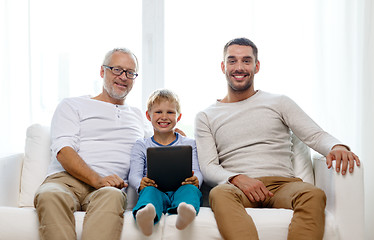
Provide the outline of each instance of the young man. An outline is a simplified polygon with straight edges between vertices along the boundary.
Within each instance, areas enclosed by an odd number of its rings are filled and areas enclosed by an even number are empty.
[[[120,239],[123,222],[123,216],[126,206],[126,194],[120,190],[128,185],[123,181],[129,170],[131,149],[136,140],[151,135],[150,129],[145,125],[145,121],[140,110],[125,104],[125,98],[131,90],[138,71],[138,63],[135,55],[127,49],[114,49],[108,52],[101,67],[100,74],[104,81],[102,93],[95,97],[86,96],[64,99],[57,108],[53,117],[51,125],[51,140],[52,160],[48,172],[47,177],[36,193],[34,200],[40,223],[39,231],[41,239],[76,239],[74,212],[80,210],[86,211],[81,239]]]
[[[183,230],[192,222],[199,211],[202,199],[202,195],[199,189],[203,181],[198,162],[196,149],[196,145],[194,140],[183,136],[175,132],[175,127],[181,116],[179,99],[174,93],[166,89],[161,89],[153,92],[150,96],[148,102],[146,115],[148,120],[151,122],[154,129],[154,135],[150,138],[138,140],[133,147],[131,155],[131,164],[129,176],[129,184],[139,191],[139,198],[137,204],[133,209],[133,213],[139,227],[144,235],[148,236],[152,234],[153,226],[161,219],[162,213],[177,214],[176,229]],[[157,182],[147,177],[147,158],[146,153],[148,147],[173,146],[179,145],[188,145],[192,146],[193,152],[193,157],[191,177],[187,178],[176,191],[163,192],[157,189]]]
[[[254,90],[254,77],[261,67],[257,57],[257,48],[254,43],[245,38],[238,38],[227,43],[224,48],[224,59],[221,65],[222,71],[226,76],[228,91],[225,97],[197,115],[195,133],[200,165],[205,181],[212,186],[216,186],[210,191],[210,204],[214,213],[220,231],[225,240],[258,239],[257,231],[251,217],[246,213],[245,208],[252,207],[266,207],[294,209],[294,214],[289,228],[288,239],[322,239],[324,231],[325,210],[326,198],[324,192],[294,176],[291,160],[291,131],[310,147],[327,157],[327,165],[330,169],[333,160],[336,160],[336,170],[344,175],[347,171],[352,172],[354,167],[354,161],[358,167],[360,163],[357,156],[335,138],[324,131],[307,116],[292,100],[285,96],[272,94],[259,90]]]

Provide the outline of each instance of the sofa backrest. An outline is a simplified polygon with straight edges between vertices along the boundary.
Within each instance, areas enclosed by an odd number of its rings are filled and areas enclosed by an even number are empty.
[[[35,193],[46,177],[48,167],[51,161],[50,140],[50,128],[39,124],[34,124],[29,126],[26,132],[25,152],[24,157],[21,176],[21,181],[19,199],[18,203],[19,207],[33,207],[34,197]],[[127,197],[128,201],[127,209],[131,209],[135,206],[137,199],[137,195],[134,189],[128,189]]]
[[[35,192],[43,181],[46,175],[47,169],[51,159],[50,146],[50,134],[49,127],[43,126],[39,124],[34,124],[29,126],[26,133],[25,152],[22,170],[19,203],[19,207],[33,207],[33,201]],[[314,184],[314,178],[312,165],[309,148],[295,136],[293,135],[292,140],[293,144],[292,149],[294,156],[292,160],[296,176],[301,178],[305,181]],[[134,189],[130,189],[128,192],[128,204],[127,208],[130,209],[136,205],[137,195]]]
[[[26,132],[25,152],[21,176],[21,181],[19,201],[19,207],[33,207],[33,201],[35,193],[38,188],[43,181],[46,175],[47,169],[51,158],[50,149],[50,140],[49,127],[43,126],[39,124],[34,124],[29,126]]]
[[[292,133],[292,144],[293,144],[291,149],[294,154],[291,160],[292,160],[295,176],[301,178],[305,182],[306,182],[310,183],[314,185],[314,172],[312,164],[311,152],[309,147],[304,143],[296,136]]]

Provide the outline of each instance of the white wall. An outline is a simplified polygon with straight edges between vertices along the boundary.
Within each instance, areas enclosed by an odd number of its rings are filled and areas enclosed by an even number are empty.
[[[362,114],[361,118],[362,146],[362,153],[361,158],[364,162],[365,172],[364,171],[365,185],[365,213],[366,239],[369,240],[374,239],[374,190],[373,192],[374,186],[374,13],[374,3],[370,0],[366,0],[366,6],[367,16],[365,29],[370,29],[373,31],[365,31],[365,38],[364,51],[365,51],[363,67],[364,71],[363,73],[364,83],[362,87]]]

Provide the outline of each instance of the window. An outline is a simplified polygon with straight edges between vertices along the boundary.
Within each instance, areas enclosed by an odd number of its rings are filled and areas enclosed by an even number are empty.
[[[41,123],[49,124],[55,108],[62,98],[90,94],[94,97],[102,91],[102,79],[99,74],[101,65],[106,52],[116,47],[125,47],[132,50],[141,62],[142,45],[141,22],[142,11],[141,1],[108,0],[104,2],[98,1],[77,1],[71,0],[59,1],[30,0],[30,21],[31,81],[32,121]],[[127,101],[141,107],[141,96],[142,74],[140,74]]]
[[[203,1],[145,0],[141,1],[121,0],[110,0],[102,2],[84,0],[80,1],[69,0],[65,1],[20,0],[16,2],[7,0],[0,0],[2,15],[0,19],[0,40],[1,46],[0,64],[1,84],[1,108],[7,117],[1,120],[1,132],[10,138],[0,140],[3,145],[2,152],[21,148],[25,130],[30,123],[36,122],[48,125],[55,108],[62,98],[88,94],[95,95],[101,92],[102,80],[98,73],[105,53],[113,47],[128,47],[138,56],[140,64],[140,74],[131,93],[126,101],[144,110],[149,93],[156,88],[165,87],[173,90],[180,96],[183,116],[179,126],[189,136],[193,137],[194,119],[198,112],[226,95],[226,81],[220,69],[223,45],[232,38],[244,36],[253,40],[258,45],[261,70],[256,76],[255,88],[288,95],[293,99],[326,130],[349,144],[357,137],[360,112],[346,116],[337,124],[329,119],[330,109],[340,106],[338,112],[345,112],[346,108],[356,113],[355,106],[360,106],[360,85],[354,81],[361,71],[362,18],[360,14],[364,8],[363,1],[328,2],[308,0],[287,0],[280,2],[276,0],[239,0],[225,1],[209,0]],[[328,91],[338,85],[342,86],[333,95]],[[350,98],[345,104],[340,104],[349,94]],[[347,131],[345,126],[354,126]]]
[[[221,71],[220,64],[223,58],[223,46],[230,40],[237,37],[246,37],[252,40],[258,47],[261,66],[260,72],[255,77],[255,89],[284,94],[288,95],[310,112],[313,110],[311,101],[312,97],[311,82],[315,78],[316,58],[314,49],[315,43],[313,1],[299,1],[295,0],[279,1],[275,0],[267,1],[247,1],[233,0],[229,2],[212,0],[204,1],[195,0],[185,1],[178,1],[166,0],[165,5],[165,87],[175,90],[181,99],[183,117],[180,122],[180,127],[193,136],[193,124],[196,113],[214,103],[216,99],[222,99],[226,94],[226,79]],[[284,8],[291,5],[293,8]]]
[[[3,118],[1,118],[0,131],[4,137],[0,139],[1,148],[0,155],[23,151],[26,128],[32,123],[38,123],[49,125],[55,108],[62,98],[89,94],[94,95],[101,93],[102,81],[99,72],[105,53],[115,47],[126,47],[132,50],[137,56],[140,63],[142,59],[142,1],[122,0],[92,1],[85,0],[79,1],[70,0],[62,1],[25,0],[14,1],[0,0],[0,46],[1,50],[0,61],[0,83],[1,109]],[[127,102],[141,108],[142,82],[142,76],[141,71]]]

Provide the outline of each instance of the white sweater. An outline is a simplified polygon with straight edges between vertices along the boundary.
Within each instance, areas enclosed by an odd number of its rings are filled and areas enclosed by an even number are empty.
[[[238,174],[244,174],[253,178],[267,176],[295,177],[291,161],[292,154],[291,131],[312,149],[326,156],[334,145],[341,144],[337,139],[322,130],[296,103],[286,96],[267,93],[259,90],[255,95],[243,101],[232,103],[222,103],[218,101],[203,111],[196,115],[195,134],[200,166],[205,181],[212,186],[226,182],[229,178]]]

